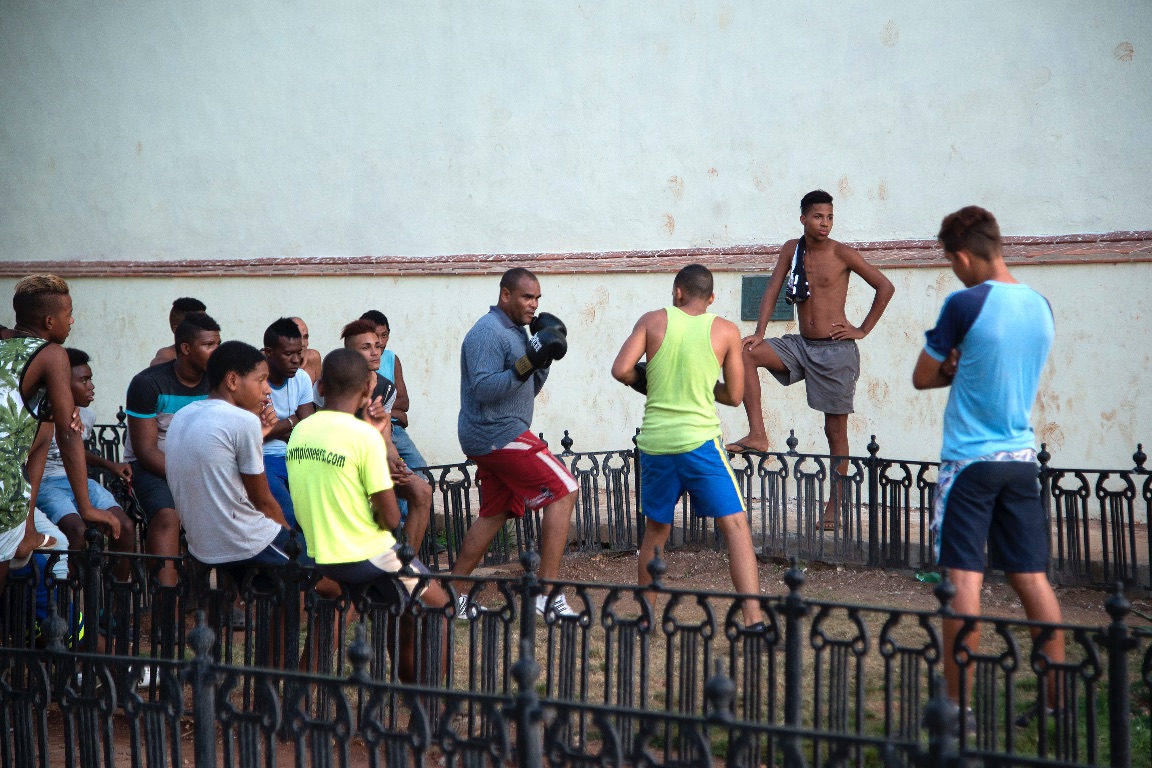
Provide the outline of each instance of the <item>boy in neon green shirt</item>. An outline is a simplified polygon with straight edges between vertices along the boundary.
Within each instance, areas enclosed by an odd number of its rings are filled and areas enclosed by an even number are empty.
[[[345,584],[361,585],[398,579],[409,601],[418,597],[426,608],[433,609],[448,605],[448,596],[441,586],[428,578],[428,569],[416,558],[410,563],[417,576],[399,576],[402,567],[393,530],[401,521],[387,461],[385,441],[381,433],[390,423],[378,401],[369,404],[371,371],[361,355],[353,350],[337,349],[324,358],[320,386],[326,407],[296,426],[288,442],[286,460],[291,494],[298,522],[320,573]],[[415,624],[407,611],[400,621],[398,669],[401,681],[415,681]],[[354,414],[366,405],[363,421]]]

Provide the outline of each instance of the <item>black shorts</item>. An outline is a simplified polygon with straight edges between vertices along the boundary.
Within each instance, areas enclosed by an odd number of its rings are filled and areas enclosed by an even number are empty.
[[[1033,461],[977,461],[963,468],[952,481],[942,506],[943,516],[940,521],[938,565],[944,567],[981,572],[985,569],[985,544],[992,567],[1008,573],[1034,573],[1047,571],[1050,549],[1048,525],[1040,502],[1038,468]]]
[[[138,460],[132,462],[132,488],[143,512],[148,522],[162,509],[175,509],[175,503],[166,479],[158,476],[145,470]]]

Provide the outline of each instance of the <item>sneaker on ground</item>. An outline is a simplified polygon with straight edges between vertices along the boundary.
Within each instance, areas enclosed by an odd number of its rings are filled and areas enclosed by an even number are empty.
[[[457,597],[457,610],[456,621],[465,621],[469,620],[469,600],[467,595],[462,594]]]
[[[156,677],[153,672],[153,667],[150,665],[145,665],[140,668],[134,668],[133,671],[136,675],[136,682],[137,688],[151,688],[156,682]]]
[[[240,631],[245,629],[247,625],[247,618],[244,610],[237,606],[232,606],[228,617],[229,627],[232,631]]]
[[[558,616],[578,616],[579,614],[571,608],[567,602],[565,595],[562,593],[549,603],[548,596],[544,595],[538,596],[536,599],[535,607],[538,614],[545,615],[548,610],[553,610]]]

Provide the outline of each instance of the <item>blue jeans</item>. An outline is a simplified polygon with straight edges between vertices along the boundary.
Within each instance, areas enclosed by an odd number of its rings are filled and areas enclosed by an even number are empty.
[[[392,435],[392,441],[399,455],[411,469],[426,466],[425,460],[404,428],[393,422]],[[402,520],[406,520],[408,512],[408,502],[398,497],[397,502]]]
[[[288,485],[288,475],[284,456],[264,455],[265,472],[272,495],[280,506],[286,520],[291,528],[298,528],[293,504]]]

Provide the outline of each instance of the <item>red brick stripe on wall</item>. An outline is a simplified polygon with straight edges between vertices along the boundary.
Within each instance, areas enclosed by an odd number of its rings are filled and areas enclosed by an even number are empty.
[[[319,277],[368,276],[493,275],[515,266],[526,266],[545,274],[665,272],[691,262],[699,262],[718,272],[749,272],[771,267],[781,245],[755,245],[708,248],[562,253],[502,254],[472,254],[437,256],[284,257],[280,258],[129,261],[68,260],[0,262],[0,276],[9,278],[48,272],[67,278],[188,277],[251,277],[284,276]],[[1075,264],[1152,262],[1152,231],[1120,232],[1037,237],[1005,237],[1007,261],[1011,264]],[[852,243],[871,262],[882,268],[940,267],[946,264],[935,240],[905,240]]]

